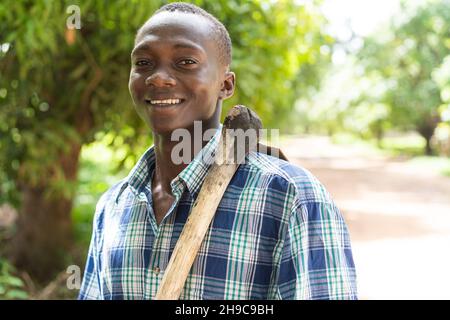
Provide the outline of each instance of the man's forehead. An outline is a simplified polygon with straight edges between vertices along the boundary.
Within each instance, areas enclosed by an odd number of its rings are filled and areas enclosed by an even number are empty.
[[[174,11],[176,12],[161,12],[151,17],[142,27],[139,31],[136,37],[136,44],[140,41],[142,37],[151,34],[157,35],[160,37],[167,37],[183,35],[187,36],[192,40],[202,42],[211,38],[211,33],[213,30],[213,25],[206,18],[196,14],[180,12]]]

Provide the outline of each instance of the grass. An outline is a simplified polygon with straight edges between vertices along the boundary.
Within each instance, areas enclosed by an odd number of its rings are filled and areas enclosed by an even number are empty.
[[[406,136],[388,137],[382,139],[380,149],[388,151],[391,155],[398,156],[412,156],[410,157],[422,156],[424,151],[425,145],[426,144],[425,139],[417,135],[404,135]]]
[[[343,145],[351,145],[352,147],[362,151],[368,154],[373,154],[386,155],[386,151],[377,147],[376,148],[376,143],[364,140],[352,134],[348,133],[340,133],[332,136],[331,140],[334,144]]]
[[[419,156],[413,158],[409,160],[410,163],[419,168],[440,172],[439,173],[444,176],[450,177],[450,158],[431,156]]]
[[[408,163],[419,168],[437,172],[444,176],[450,177],[450,157],[430,156],[424,155],[425,140],[421,137],[416,135],[403,135],[392,137],[385,137],[381,142],[379,146],[375,140],[369,141],[363,140],[354,135],[348,134],[338,134],[332,137],[333,143],[344,145],[350,145],[355,146],[372,154],[374,153],[391,157],[402,157],[406,158]]]

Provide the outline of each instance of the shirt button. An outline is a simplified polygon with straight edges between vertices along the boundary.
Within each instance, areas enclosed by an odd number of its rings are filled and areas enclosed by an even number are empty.
[[[160,268],[159,267],[155,267],[154,266],[153,271],[155,274],[159,274],[160,270]]]

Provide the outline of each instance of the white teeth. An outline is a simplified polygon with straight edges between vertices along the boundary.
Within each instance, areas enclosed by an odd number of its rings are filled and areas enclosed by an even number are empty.
[[[167,99],[163,100],[151,100],[150,103],[153,104],[177,104],[181,102],[181,100],[179,99]]]

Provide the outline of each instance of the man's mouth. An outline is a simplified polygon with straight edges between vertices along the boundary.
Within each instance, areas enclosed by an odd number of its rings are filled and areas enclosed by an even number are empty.
[[[148,105],[157,106],[171,106],[181,104],[184,100],[182,99],[175,98],[171,99],[165,99],[161,100],[151,99],[145,99],[145,101]]]

